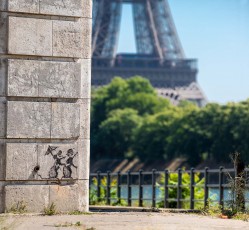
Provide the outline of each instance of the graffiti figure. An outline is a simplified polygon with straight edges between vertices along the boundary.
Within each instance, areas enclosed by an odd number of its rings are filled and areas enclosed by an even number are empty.
[[[72,168],[73,166],[76,170],[77,168],[78,167],[74,165],[73,161],[74,157],[78,154],[78,152],[74,152],[74,150],[72,149],[70,149],[68,150],[66,155],[67,155],[66,163],[64,164],[63,171],[63,178],[72,178]]]
[[[49,146],[46,153],[44,154],[47,155],[51,154],[54,160],[54,163],[52,167],[50,168],[49,173],[49,178],[57,178],[58,176],[59,170],[61,167],[62,166],[66,165],[62,163],[62,160],[66,158],[62,155],[62,151],[60,149],[57,153],[56,150],[58,147]]]

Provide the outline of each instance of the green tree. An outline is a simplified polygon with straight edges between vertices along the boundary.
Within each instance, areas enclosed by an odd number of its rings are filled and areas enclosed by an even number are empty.
[[[125,155],[132,155],[131,145],[133,138],[133,133],[140,123],[141,123],[142,117],[162,111],[172,106],[170,105],[169,101],[158,96],[156,92],[147,79],[139,77],[134,77],[126,80],[118,77],[114,78],[110,84],[94,91],[92,98],[91,123],[91,145],[92,157],[96,158],[100,156],[113,157],[113,155],[121,157]],[[127,133],[132,136],[129,139]],[[125,110],[122,113],[121,110]]]
[[[102,145],[104,153],[108,154],[108,157],[120,158],[131,157],[133,153],[131,147],[134,141],[134,134],[136,129],[141,125],[142,119],[137,113],[137,111],[132,109],[124,109],[122,110],[118,109],[111,112],[107,119],[101,123],[99,130],[99,136],[100,140],[99,141],[100,145]]]
[[[165,154],[165,149],[167,145],[167,137],[169,136],[171,127],[172,125],[179,116],[181,116],[181,112],[176,106],[166,111],[158,113],[157,114],[145,117],[143,123],[136,131],[134,146],[133,147],[135,155],[144,160],[151,159],[160,159],[164,160],[173,157],[166,153]]]
[[[225,105],[221,105],[213,103],[207,105],[203,108],[199,108],[191,102],[185,101],[180,102],[178,106],[171,105],[169,101],[159,96],[151,85],[148,80],[140,77],[134,77],[126,80],[118,77],[115,77],[110,84],[104,87],[94,90],[92,95],[91,124],[91,158],[108,157],[113,157],[117,158],[128,157],[138,157],[142,160],[155,159],[169,160],[178,157],[186,157],[191,165],[193,166],[205,159],[215,160],[218,162],[230,162],[229,154],[235,152],[240,152],[243,159],[249,161],[249,100],[238,103],[229,103]]]

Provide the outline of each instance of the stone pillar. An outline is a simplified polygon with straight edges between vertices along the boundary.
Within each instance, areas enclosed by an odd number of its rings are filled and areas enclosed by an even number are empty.
[[[90,130],[89,124],[90,104],[91,44],[91,22],[92,0],[0,0],[0,213],[16,207],[21,202],[25,205],[28,212],[42,212],[44,208],[54,203],[58,211],[65,212],[77,210],[82,211],[88,211],[89,158]]]

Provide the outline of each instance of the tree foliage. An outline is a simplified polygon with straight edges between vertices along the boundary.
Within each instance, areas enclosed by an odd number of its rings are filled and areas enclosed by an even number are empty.
[[[116,76],[110,84],[104,87],[94,90],[92,97],[91,126],[91,156],[94,158],[106,157],[104,158],[114,158],[137,157],[142,160],[155,159],[169,160],[181,156],[187,157],[192,165],[197,164],[204,159],[213,159],[219,162],[229,161],[229,154],[236,151],[240,152],[242,156],[245,160],[249,161],[249,100],[238,103],[229,103],[225,105],[221,105],[213,103],[207,105],[203,108],[199,108],[191,102],[183,101],[177,106],[172,105],[168,100],[158,96],[154,89],[146,79],[139,77],[134,77],[126,80]]]

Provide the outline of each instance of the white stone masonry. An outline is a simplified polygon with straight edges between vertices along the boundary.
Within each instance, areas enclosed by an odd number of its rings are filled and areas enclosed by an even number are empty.
[[[91,43],[92,13],[92,0],[0,0],[0,213],[16,207],[21,201],[25,204],[28,212],[41,212],[54,202],[58,211],[66,212],[73,211],[88,211],[89,158],[90,150],[90,102],[91,72]]]

